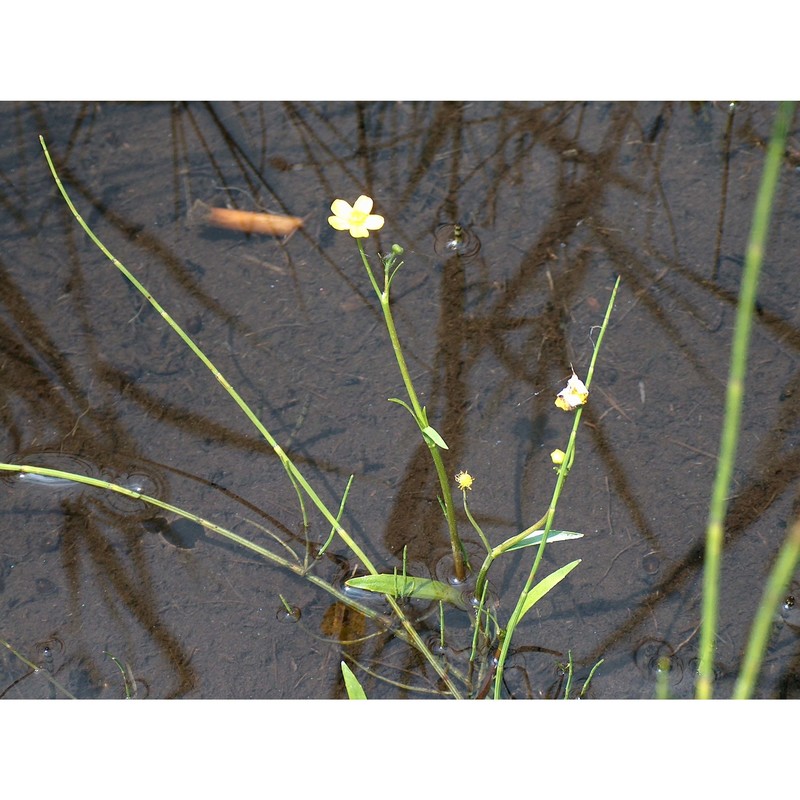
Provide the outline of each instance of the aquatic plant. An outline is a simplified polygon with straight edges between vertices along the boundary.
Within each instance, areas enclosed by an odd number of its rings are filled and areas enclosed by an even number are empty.
[[[466,493],[472,490],[475,478],[464,470],[455,475],[455,485],[461,491],[464,513],[486,548],[486,557],[478,570],[470,564],[459,532],[451,484],[454,478],[447,472],[441,452],[448,450],[444,437],[433,427],[410,376],[391,309],[391,287],[402,265],[403,248],[395,243],[388,255],[379,258],[382,276],[374,270],[364,247],[364,240],[386,223],[382,215],[372,214],[373,200],[363,194],[352,205],[341,199],[332,202],[329,225],[354,237],[363,266],[379,303],[388,336],[406,392],[406,398],[388,398],[409,411],[431,455],[439,481],[439,501],[450,536],[454,584],[408,574],[405,557],[401,568],[382,575],[341,522],[350,482],[337,510],[326,504],[256,414],[206,354],[148,290],[104,245],[78,212],[61,180],[43,138],[41,144],[55,183],[73,215],[88,237],[150,304],[211,373],[272,448],[296,492],[306,523],[308,501],[319,511],[332,528],[329,538],[304,558],[276,553],[206,518],[139,490],[91,476],[29,464],[0,464],[0,470],[80,483],[139,500],[192,522],[311,582],[415,648],[430,665],[451,697],[487,696],[492,685],[494,698],[502,695],[503,670],[515,630],[524,616],[581,562],[576,559],[534,583],[547,543],[580,538],[579,532],[553,530],[553,522],[559,496],[575,457],[575,444],[582,406],[586,403],[597,356],[606,330],[619,283],[617,278],[595,346],[585,385],[574,372],[553,403],[576,416],[563,458],[558,465],[554,493],[548,511],[534,524],[493,547],[469,510]],[[439,603],[441,644],[445,643],[444,604],[469,615],[472,627],[472,644],[466,670],[436,654],[420,636],[402,606],[411,599]],[[502,555],[532,547],[538,548],[526,582],[507,623],[503,624],[487,603],[488,577],[492,564]],[[314,565],[337,535],[367,574],[347,580],[348,589],[383,594],[400,627],[365,602],[314,574]],[[351,697],[357,680],[352,671],[342,673]]]
[[[454,697],[502,697],[504,664],[521,632],[518,625],[536,604],[579,566],[580,560],[569,562],[542,579],[538,574],[546,544],[581,537],[579,532],[552,530],[556,507],[576,454],[575,444],[583,405],[589,400],[594,366],[616,295],[615,285],[584,383],[575,371],[553,401],[562,412],[575,415],[567,449],[556,449],[550,455],[557,477],[550,504],[540,520],[494,547],[469,508],[480,503],[481,472],[445,468],[447,430],[437,431],[420,402],[408,371],[390,306],[390,289],[402,263],[403,248],[396,244],[389,254],[372,263],[363,242],[387,220],[372,212],[373,200],[362,195],[352,206],[345,201],[334,201],[329,224],[356,239],[358,251],[383,313],[387,332],[408,396],[389,399],[407,409],[429,451],[439,479],[439,502],[449,532],[455,585],[408,573],[406,558],[391,572],[381,573],[341,522],[352,476],[337,506],[323,502],[298,467],[205,354],[138,280],[104,247],[74,208],[43,143],[44,151],[62,196],[89,237],[149,302],[210,371],[272,447],[295,490],[306,520],[309,501],[330,525],[330,535],[325,543],[311,545],[303,557],[263,547],[206,518],[139,491],[140,487],[118,484],[86,475],[27,464],[1,464],[2,471],[52,480],[73,481],[143,501],[184,518],[259,555],[270,563],[299,576],[418,651],[437,674],[444,692]],[[766,244],[771,203],[793,106],[781,105],[768,151],[744,267],[732,355],[718,471],[709,515],[704,570],[701,658],[696,689],[697,697],[713,696],[715,642],[726,503],[735,456],[743,387],[747,369],[747,344],[760,265]],[[765,587],[733,696],[751,697],[773,622],[774,611],[797,565],[800,554],[800,520],[792,524]],[[506,597],[498,609],[487,602],[492,565],[497,558],[530,553],[529,547],[538,548],[522,592],[509,605]],[[316,561],[338,536],[365,574],[349,580],[345,591],[314,573]],[[452,607],[471,621],[472,645],[466,667],[444,655],[447,637],[444,608]],[[433,603],[439,610],[439,642],[421,637],[407,611],[409,600]],[[464,515],[485,549],[484,563],[468,563],[453,503],[452,482],[460,494]],[[365,696],[354,673],[370,671],[354,661],[342,666],[343,681],[349,697]],[[394,616],[388,617],[351,589],[385,595]],[[445,251],[459,256],[467,231],[446,230]],[[560,668],[568,679],[563,696],[574,696],[572,654]],[[668,660],[659,663],[657,694],[667,696]],[[135,686],[114,656],[109,655],[123,673],[126,695]],[[0,642],[31,668],[36,667],[4,640]],[[598,666],[594,666],[579,693],[583,695]],[[283,230],[272,217],[267,226],[270,231]],[[291,224],[298,228],[300,218],[291,218]]]
[[[465,512],[487,550],[486,559],[478,572],[472,599],[477,608],[475,615],[476,634],[485,615],[484,602],[487,576],[492,563],[503,554],[521,547],[537,545],[538,550],[528,577],[506,626],[500,626],[497,635],[499,642],[497,659],[493,666],[495,673],[494,697],[500,697],[504,666],[514,632],[525,614],[581,562],[576,559],[533,585],[552,529],[556,509],[564,483],[574,462],[576,437],[581,418],[582,407],[586,404],[598,354],[605,334],[620,282],[617,277],[595,345],[585,385],[573,371],[566,385],[555,398],[554,404],[563,411],[576,413],[566,452],[557,469],[558,474],[551,503],[546,513],[537,523],[493,548],[469,511],[465,493],[472,488],[474,478],[462,470],[454,478],[462,493]],[[383,265],[383,286],[379,285],[362,242],[369,234],[369,229],[378,229],[384,225],[384,218],[371,214],[373,199],[361,195],[352,207],[345,201],[336,199],[331,206],[334,216],[329,217],[329,223],[338,230],[348,230],[356,240],[360,257],[379,302],[394,353],[408,397],[409,403],[395,397],[389,399],[407,409],[417,424],[434,462],[441,489],[440,501],[448,527],[456,582],[465,583],[469,565],[458,529],[450,482],[440,453],[448,448],[443,438],[431,425],[425,408],[420,403],[407,367],[392,314],[390,294],[392,283],[404,262],[397,260],[404,249],[395,243],[389,255],[380,259]],[[409,578],[404,573],[401,581],[390,575],[370,575],[349,584],[393,596],[417,596],[420,583],[431,591],[431,582],[424,578]],[[438,590],[444,597],[448,592],[448,587],[442,583]],[[493,638],[487,627],[483,632],[488,642]]]
[[[794,103],[786,102],[779,106],[768,147],[761,181],[753,212],[753,220],[747,246],[735,322],[718,463],[707,523],[703,585],[703,602],[699,665],[696,692],[698,698],[707,699],[712,697],[719,599],[719,590],[725,518],[740,429],[750,335],[755,308],[756,293],[767,240],[773,202],[788,132],[794,113]],[[734,690],[734,696],[740,699],[751,696],[772,626],[774,610],[789,584],[800,555],[800,520],[796,520],[790,529],[765,586],[763,598],[757,612],[743,662],[742,670]]]

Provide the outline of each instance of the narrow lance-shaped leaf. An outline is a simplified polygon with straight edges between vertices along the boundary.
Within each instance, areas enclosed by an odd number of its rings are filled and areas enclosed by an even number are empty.
[[[397,597],[410,597],[425,600],[443,601],[459,607],[466,607],[461,591],[450,585],[434,580],[406,575],[390,574],[379,574],[352,578],[346,581],[346,586]]]
[[[540,544],[544,534],[544,530],[537,530],[530,533],[520,541],[504,550],[504,552],[509,552],[526,547],[533,546]],[[551,530],[548,535],[547,542],[549,544],[554,542],[571,540],[584,537],[583,533],[569,531],[555,530]]]
[[[525,599],[520,615],[520,619],[546,594],[570,573],[581,562],[581,558],[563,566],[543,579],[532,588]]]
[[[342,660],[341,667],[346,689],[348,694],[348,698],[352,700],[362,700],[367,699],[366,695],[360,683],[353,672],[346,663]]]
[[[441,435],[431,426],[428,426],[421,430],[425,438],[430,440],[435,444],[442,449],[449,449]]]

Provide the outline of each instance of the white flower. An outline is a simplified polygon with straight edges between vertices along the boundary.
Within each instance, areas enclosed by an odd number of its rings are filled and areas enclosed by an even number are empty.
[[[573,370],[572,376],[569,379],[565,388],[560,391],[555,400],[556,406],[565,411],[571,411],[585,404],[587,401],[589,393],[587,388],[583,382],[579,379]]]

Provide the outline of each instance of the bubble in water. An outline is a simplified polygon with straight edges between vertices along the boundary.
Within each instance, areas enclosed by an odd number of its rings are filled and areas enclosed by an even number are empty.
[[[477,254],[481,247],[480,239],[470,230],[457,223],[444,223],[437,226],[434,232],[434,249],[437,254],[444,257],[458,256],[463,257],[471,257]]]

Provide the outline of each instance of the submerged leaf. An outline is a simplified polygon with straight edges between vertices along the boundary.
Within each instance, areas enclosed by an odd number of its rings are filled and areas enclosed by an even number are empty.
[[[346,581],[346,586],[397,597],[411,597],[424,600],[443,601],[462,608],[466,605],[460,589],[432,579],[392,574],[379,574],[352,578]]]
[[[519,619],[520,619],[546,594],[570,573],[581,562],[581,558],[563,566],[543,579],[530,590],[524,602]]]
[[[346,663],[342,660],[341,667],[346,689],[348,694],[348,698],[352,700],[360,700],[367,699],[366,695],[363,689],[355,675]]]
[[[544,534],[544,530],[536,530],[515,544],[507,548],[504,552],[508,552],[526,547],[538,545],[542,540]],[[547,539],[547,543],[570,540],[584,537],[583,533],[559,530],[551,530],[548,535]]]

